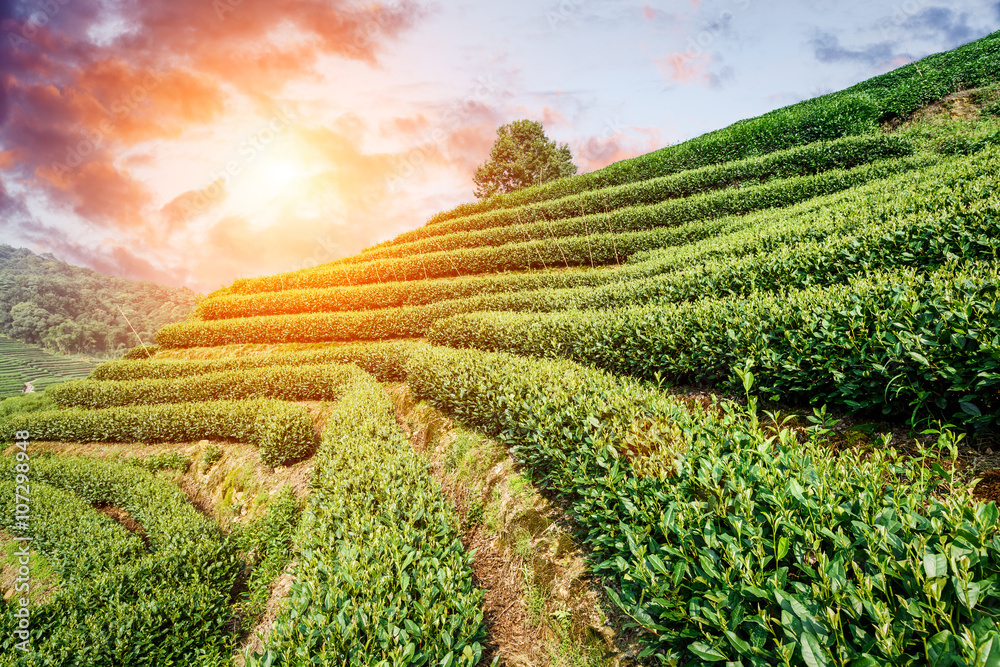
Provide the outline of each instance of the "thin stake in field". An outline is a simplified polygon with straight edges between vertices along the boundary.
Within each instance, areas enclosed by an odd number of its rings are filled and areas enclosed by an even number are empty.
[[[612,229],[610,217],[607,202],[606,196],[604,199],[604,205],[606,220],[609,232],[611,235],[613,245],[616,261],[616,266],[620,267],[621,265],[620,257],[617,249],[616,238],[616,232]]]
[[[138,335],[136,331],[120,306],[119,304],[117,307],[125,319],[133,333],[136,337],[143,349],[147,356],[147,358],[151,358],[151,355],[148,351],[142,340]]]
[[[567,257],[562,248],[561,244],[552,232],[552,231],[548,226],[548,219],[543,212],[542,217],[543,223],[555,242],[564,260],[567,270],[567,271],[562,274],[564,286],[568,288],[571,287],[568,275],[569,266]]]
[[[581,217],[583,220],[585,225],[586,237],[586,241],[588,249],[588,252],[592,269],[595,268],[590,239],[589,224],[588,224],[586,215],[584,212],[582,202],[580,203]]]
[[[453,259],[449,256],[448,256],[446,251],[442,248],[438,242],[431,238],[432,243],[448,258],[453,267],[456,271],[458,277],[462,277],[461,273]]]
[[[346,266],[342,263],[339,264],[342,269],[349,286],[353,286],[348,273],[346,269]]]
[[[528,241],[529,247],[534,247],[545,271],[549,271],[546,263],[539,248],[535,245],[528,232],[525,224],[520,221],[519,215],[516,215],[517,222]]]

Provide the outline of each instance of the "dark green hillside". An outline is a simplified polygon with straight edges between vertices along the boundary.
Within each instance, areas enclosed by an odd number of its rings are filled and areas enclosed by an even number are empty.
[[[116,354],[135,345],[137,340],[119,310],[120,306],[145,343],[151,342],[154,333],[164,325],[185,318],[196,305],[196,295],[188,288],[168,288],[149,282],[110,277],[89,269],[68,265],[49,255],[37,255],[25,249],[0,246],[0,333],[29,344],[39,344],[52,351],[67,354]]]

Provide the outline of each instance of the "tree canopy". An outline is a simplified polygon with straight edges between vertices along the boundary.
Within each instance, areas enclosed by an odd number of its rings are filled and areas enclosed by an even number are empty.
[[[40,344],[51,350],[64,353],[114,354],[135,346],[138,342],[118,308],[123,310],[144,342],[151,343],[155,332],[164,325],[184,319],[196,305],[197,296],[191,289],[166,287],[145,281],[135,281],[104,275],[89,269],[68,265],[47,254],[37,255],[26,249],[0,245],[0,332],[25,343]]]
[[[481,199],[513,191],[518,189],[575,174],[577,169],[567,144],[558,145],[546,136],[541,122],[528,120],[518,120],[498,128],[496,140],[491,150],[489,159],[476,169],[473,179],[476,185],[475,196]]]

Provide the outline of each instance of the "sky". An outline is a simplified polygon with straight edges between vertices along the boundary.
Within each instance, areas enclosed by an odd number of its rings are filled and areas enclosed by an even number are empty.
[[[436,212],[473,199],[472,173],[488,156],[498,126],[522,118],[541,121],[551,139],[568,144],[581,173],[672,144],[788,104],[836,90],[1000,29],[1000,2],[993,0],[796,1],[718,0],[631,2],[584,0],[433,1],[243,0],[0,0],[0,241],[109,274],[209,292],[236,279],[293,270],[343,257],[422,224]]]

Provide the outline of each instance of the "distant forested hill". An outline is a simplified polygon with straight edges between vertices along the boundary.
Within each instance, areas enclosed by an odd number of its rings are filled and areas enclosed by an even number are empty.
[[[37,255],[26,249],[0,245],[0,333],[24,342],[38,344],[55,351],[66,353],[111,354],[136,346],[137,341],[119,310],[123,310],[145,343],[151,343],[155,332],[163,325],[185,319],[196,305],[197,296],[191,289],[166,287],[145,281],[136,281],[108,276],[89,269],[69,265],[48,254]]]

